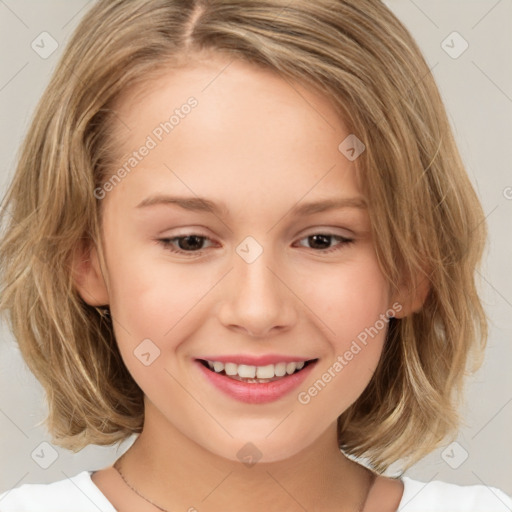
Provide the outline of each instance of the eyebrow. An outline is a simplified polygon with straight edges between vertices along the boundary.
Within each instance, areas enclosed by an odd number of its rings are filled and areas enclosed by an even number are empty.
[[[205,198],[197,197],[174,196],[158,194],[147,197],[138,204],[136,208],[142,208],[157,205],[176,205],[187,210],[211,213],[218,216],[229,213],[225,203],[216,203]],[[349,197],[345,198],[332,198],[301,204],[300,203],[293,207],[290,213],[297,216],[305,216],[329,210],[347,208],[366,209],[367,205],[365,201],[362,197]]]

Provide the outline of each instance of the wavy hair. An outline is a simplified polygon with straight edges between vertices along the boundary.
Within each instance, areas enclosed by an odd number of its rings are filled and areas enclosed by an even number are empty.
[[[46,423],[57,444],[76,451],[89,444],[111,445],[141,431],[144,418],[143,394],[127,370],[118,351],[111,323],[80,297],[74,285],[71,262],[76,249],[88,244],[100,245],[101,204],[94,194],[115,164],[115,102],[133,88],[187,63],[190,58],[204,51],[218,52],[272,70],[284,79],[307,85],[329,98],[350,132],[355,134],[367,147],[355,163],[367,201],[378,262],[392,287],[405,282],[412,291],[426,279],[430,288],[422,309],[405,317],[392,319],[379,365],[365,391],[338,419],[339,448],[349,455],[364,457],[379,472],[400,459],[412,464],[453,433],[459,424],[458,407],[465,373],[480,366],[487,337],[486,317],[477,293],[475,274],[485,246],[486,230],[482,209],[462,163],[435,80],[410,33],[382,2],[371,0],[100,0],[88,11],[73,34],[38,105],[21,149],[16,171],[7,192],[1,217],[5,229],[0,245],[1,294],[0,311],[6,313],[24,359],[47,393],[49,412]]]

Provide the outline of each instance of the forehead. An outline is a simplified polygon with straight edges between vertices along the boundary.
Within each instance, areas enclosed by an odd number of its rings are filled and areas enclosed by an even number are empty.
[[[199,59],[179,68],[171,68],[157,78],[125,94],[117,104],[115,134],[119,151],[118,166],[125,164],[136,151],[144,146],[152,146],[143,158],[130,169],[129,181],[136,186],[133,192],[139,199],[142,192],[159,191],[215,197],[222,201],[243,194],[246,199],[288,195],[292,202],[311,192],[311,199],[348,188],[346,195],[356,192],[355,167],[337,148],[349,134],[332,101],[317,91],[269,70],[238,60],[231,60],[221,55],[205,60]]]
[[[256,144],[256,137],[267,133],[270,140],[277,132],[283,139],[284,131],[288,132],[290,139],[308,139],[313,144],[321,138],[334,137],[335,143],[346,130],[343,121],[336,112],[336,107],[329,97],[312,88],[274,71],[237,59],[233,59],[221,54],[210,54],[202,57],[198,56],[188,62],[177,67],[162,68],[156,77],[128,90],[121,95],[115,106],[117,132],[128,147],[139,142],[138,136],[152,133],[155,127],[167,121],[193,96],[199,105],[192,111],[186,124],[193,124],[198,136],[218,134],[221,130],[229,130],[224,134],[239,139],[253,137]],[[178,139],[183,130],[173,130],[171,139]]]

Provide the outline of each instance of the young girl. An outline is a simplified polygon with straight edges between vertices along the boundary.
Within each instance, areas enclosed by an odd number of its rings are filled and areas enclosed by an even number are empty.
[[[122,0],[99,0],[81,22],[43,96],[26,139],[15,178],[6,196],[7,227],[0,248],[3,287],[1,301],[26,362],[48,392],[48,428],[59,445],[77,451],[89,444],[111,445],[138,433],[135,443],[111,466],[46,485],[26,484],[0,495],[1,511],[281,511],[364,512],[511,511],[512,501],[499,489],[384,477],[382,473],[397,460],[409,467],[456,431],[459,393],[466,368],[477,368],[486,338],[486,320],[473,283],[485,239],[483,212],[463,168],[436,85],[413,39],[393,14],[377,0]]]

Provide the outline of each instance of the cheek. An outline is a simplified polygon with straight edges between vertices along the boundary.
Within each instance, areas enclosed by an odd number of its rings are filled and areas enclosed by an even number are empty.
[[[152,247],[122,258],[111,273],[112,288],[111,305],[112,312],[116,315],[119,324],[133,327],[134,331],[147,337],[163,338],[200,300],[207,290],[207,282],[201,281],[201,271],[193,269],[190,265],[172,263],[165,260],[164,255],[154,258],[159,249]],[[206,281],[211,281],[211,277]]]
[[[333,347],[339,351],[344,351],[348,342],[356,337],[365,329],[370,327],[388,310],[390,298],[389,288],[375,258],[370,251],[365,252],[361,251],[358,256],[357,260],[331,265],[319,265],[317,269],[309,269],[300,275],[295,285],[295,289],[300,297],[317,319],[317,325],[322,326],[326,337],[330,340]]]
[[[386,314],[390,307],[390,296],[387,284],[374,258],[370,256],[348,266],[333,267],[324,275],[318,274],[307,290],[308,301],[319,320],[316,325],[321,326],[329,343],[329,349],[322,360],[314,379],[304,386],[298,396],[298,402],[308,406],[309,413],[325,414],[326,410],[333,411],[333,418],[339,415],[357,399],[369,382],[379,361],[384,345],[389,324]]]
[[[152,259],[132,254],[129,258],[124,258],[111,274],[112,289],[111,306],[115,335],[120,352],[126,367],[145,395],[159,402],[163,389],[179,403],[181,389],[170,376],[174,373],[174,354],[182,340],[186,339],[191,333],[189,318],[194,316],[194,304],[198,303],[205,292],[201,287],[191,285],[190,272],[183,272],[178,265],[161,264],[157,263],[147,264]]]
[[[153,247],[138,251],[133,250],[126,256],[116,259],[113,251],[111,261],[119,261],[117,265],[109,264],[112,269],[109,273],[112,286],[110,307],[114,320],[114,329],[119,348],[127,367],[137,381],[147,374],[153,379],[155,374],[153,370],[176,367],[173,355],[183,342],[185,351],[187,346],[185,342],[203,322],[208,300],[208,291],[213,289],[219,277],[213,272],[211,267],[175,263],[165,259],[165,255]],[[151,365],[152,372],[148,374],[140,362],[140,353],[146,354],[149,350],[151,360],[155,355],[159,355]],[[182,356],[188,355],[182,352]]]

